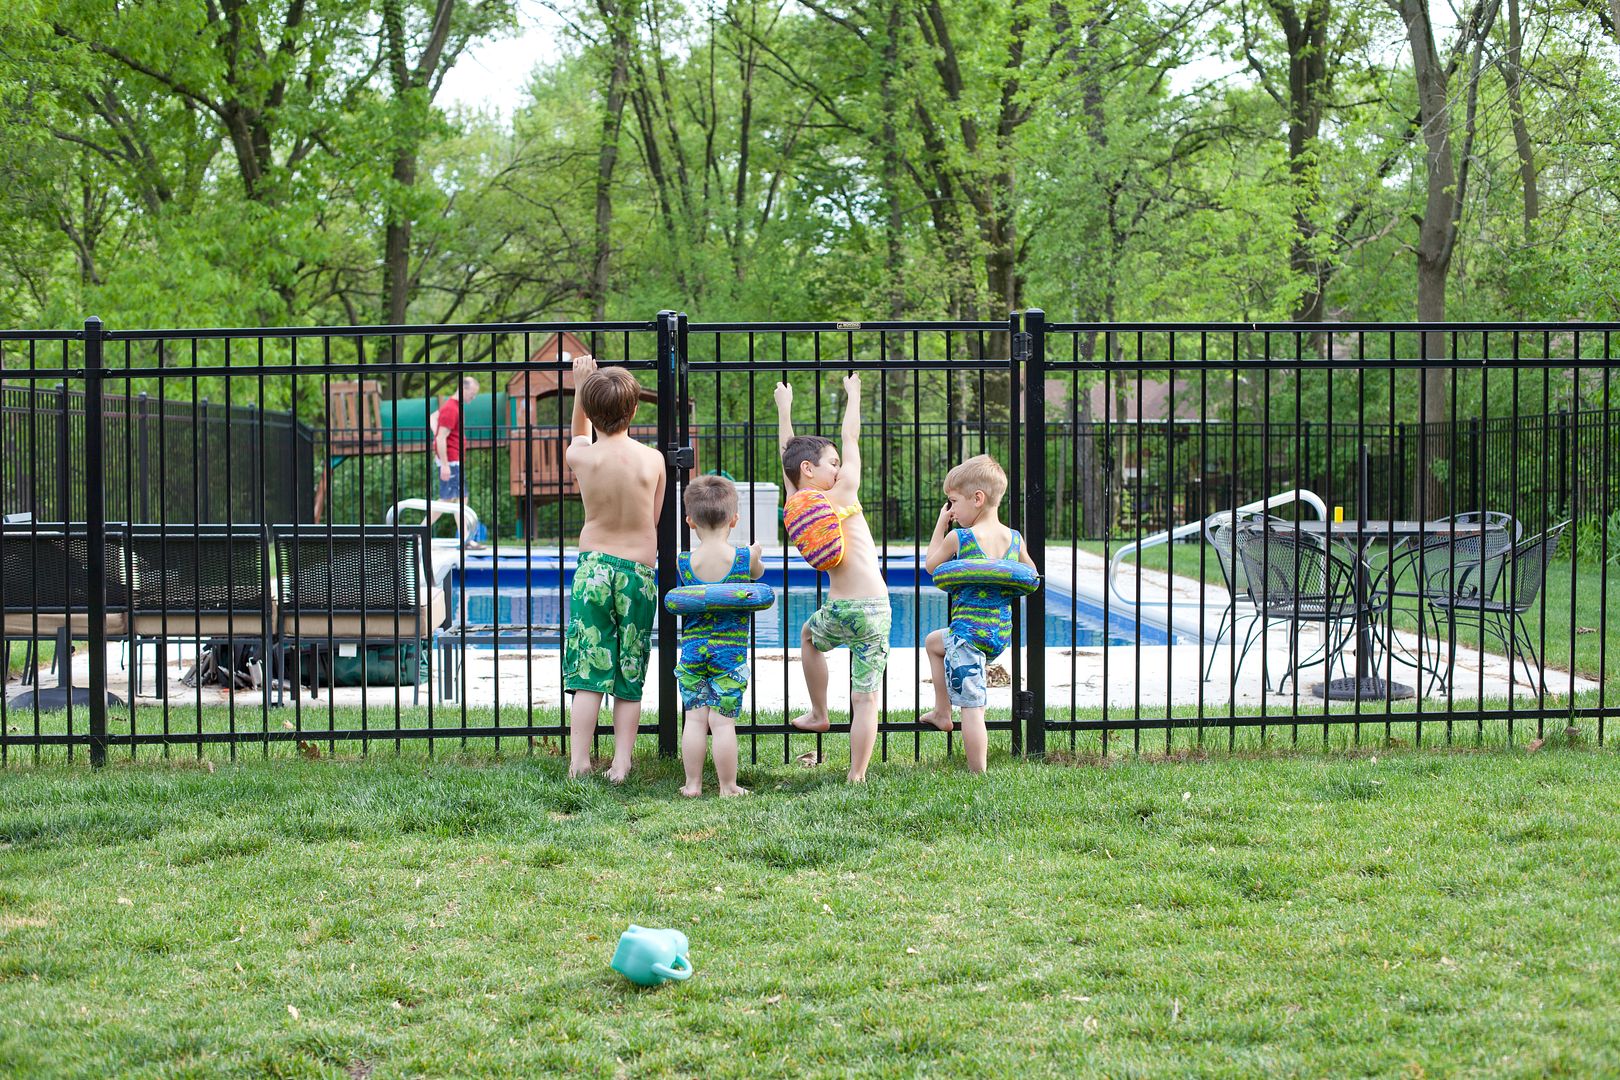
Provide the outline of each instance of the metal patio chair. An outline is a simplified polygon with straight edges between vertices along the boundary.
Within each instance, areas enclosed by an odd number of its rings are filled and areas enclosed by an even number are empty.
[[[1394,545],[1383,564],[1393,588],[1392,595],[1398,598],[1410,598],[1422,595],[1421,589],[1402,588],[1402,579],[1410,572],[1420,581],[1429,576],[1430,568],[1455,562],[1462,571],[1461,560],[1452,555],[1452,547],[1467,538],[1444,533],[1403,538]],[[1492,511],[1471,511],[1434,519],[1441,524],[1481,526],[1484,534],[1503,537],[1508,547],[1522,538],[1523,525],[1509,513]],[[1480,552],[1473,551],[1476,561]]]
[[[1400,641],[1392,626],[1378,626],[1382,646],[1395,658],[1421,672],[1437,673],[1426,661],[1430,644],[1434,645],[1438,659],[1439,630],[1437,601],[1442,605],[1460,603],[1493,593],[1514,541],[1518,525],[1509,514],[1469,512],[1442,519],[1445,523],[1481,525],[1480,532],[1462,535],[1430,534],[1408,539],[1392,551],[1383,568],[1393,608],[1405,611],[1418,622],[1418,651],[1416,655]]]
[[[1370,584],[1366,603],[1358,603],[1356,587],[1357,563],[1336,546],[1301,531],[1292,524],[1254,523],[1239,528],[1236,533],[1236,548],[1246,576],[1245,588],[1259,615],[1250,632],[1270,621],[1281,621],[1287,624],[1289,666],[1274,688],[1280,694],[1285,684],[1302,668],[1314,664],[1319,654],[1329,676],[1335,659],[1345,675],[1344,648],[1352,636],[1358,615],[1372,618],[1387,608],[1388,596]],[[1318,650],[1302,660],[1299,654],[1299,630],[1302,624],[1320,624],[1324,639]],[[1270,659],[1263,653],[1263,680]],[[1362,565],[1370,583],[1377,577]]]
[[[0,653],[9,658],[11,643],[21,641],[27,644],[20,684],[37,686],[38,641],[54,641],[56,646],[55,668],[61,694],[44,691],[51,702],[71,691],[70,681],[72,641],[89,639],[88,534],[84,522],[26,522],[6,522],[0,529],[0,606],[3,610],[3,626],[0,630]],[[125,576],[124,538],[120,526],[109,525],[104,533],[106,545],[106,578],[104,630],[108,642],[124,638],[127,632],[129,592]]]
[[[1464,595],[1442,595],[1427,598],[1430,610],[1435,613],[1437,639],[1439,615],[1444,614],[1447,621],[1446,639],[1451,645],[1444,676],[1436,669],[1432,686],[1449,687],[1455,663],[1455,625],[1459,615],[1479,618],[1482,651],[1487,633],[1508,648],[1510,680],[1515,661],[1523,660],[1538,687],[1542,685],[1541,659],[1535,652],[1533,640],[1522,616],[1533,607],[1545,581],[1546,573],[1564,531],[1572,522],[1567,520],[1513,547],[1501,557],[1499,569],[1488,587],[1482,582],[1480,591]]]
[[[1205,521],[1204,534],[1206,542],[1215,550],[1228,597],[1218,622],[1213,646],[1204,673],[1204,682],[1212,679],[1218,652],[1223,636],[1228,637],[1231,647],[1239,653],[1231,674],[1234,679],[1241,669],[1254,640],[1255,625],[1262,615],[1258,610],[1238,611],[1238,604],[1247,600],[1246,575],[1236,547],[1236,534],[1243,527],[1259,522],[1292,528],[1291,522],[1255,511],[1238,512],[1224,511],[1210,516]],[[1248,620],[1249,630],[1241,650],[1237,650],[1237,623],[1241,620]]]

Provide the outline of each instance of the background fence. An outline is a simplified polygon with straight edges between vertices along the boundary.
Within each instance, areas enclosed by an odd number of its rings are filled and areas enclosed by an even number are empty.
[[[103,405],[103,483],[109,520],[187,523],[222,521],[311,521],[310,487],[304,486],[305,498],[295,498],[293,478],[314,476],[315,431],[287,414],[246,406],[138,393],[134,398],[106,394]],[[83,520],[86,513],[85,392],[59,382],[54,386],[12,384],[0,387],[0,500],[6,514],[28,514],[46,521]]]
[[[1610,328],[1589,326],[1293,327],[1049,325],[1034,311],[999,322],[700,324],[668,312],[646,322],[236,331],[103,331],[0,335],[4,509],[33,515],[6,537],[67,536],[66,576],[122,584],[52,608],[33,590],[0,581],[12,669],[25,643],[80,640],[85,692],[62,714],[13,698],[0,706],[0,758],[20,747],[125,747],[230,744],[492,741],[567,748],[558,650],[581,511],[559,463],[572,404],[562,337],[636,372],[649,393],[636,422],[666,457],[668,488],[659,537],[663,587],[686,536],[678,486],[693,470],[780,485],[773,391],[779,380],[794,387],[796,429],[838,439],[846,374],[863,375],[862,496],[897,620],[882,698],[882,754],[951,752],[954,739],[914,720],[936,691],[920,646],[949,613],[920,564],[950,466],[974,452],[997,456],[1012,482],[1002,510],[1046,571],[1045,588],[1019,605],[1012,649],[997,663],[990,721],[1021,751],[1111,749],[1119,733],[1201,745],[1208,730],[1265,732],[1394,725],[1513,723],[1594,720],[1599,739],[1614,709],[1608,660],[1610,530],[1620,498],[1620,447],[1611,400]],[[1352,521],[1329,538],[1376,579],[1395,554],[1426,541],[1406,524],[1481,509],[1506,515],[1523,542],[1568,520],[1511,642],[1445,627],[1445,654],[1467,670],[1436,692],[1434,603],[1386,603],[1349,626],[1299,634],[1301,619],[1258,618],[1258,661],[1230,631],[1228,568],[1198,533],[1154,548],[1159,530],[1301,487]],[[464,374],[508,391],[532,377],[560,388],[502,414],[504,429],[469,430],[466,498],[502,546],[496,560],[448,543],[416,556],[439,591],[421,597],[424,632],[405,613],[332,612],[318,630],[271,585],[281,555],[313,536],[337,553],[345,524],[378,524],[397,500],[432,496],[438,485],[425,431],[394,418],[386,435],[329,423],[333,384],[374,379],[394,401],[455,385]],[[748,518],[748,538],[763,542],[780,607],[755,619],[744,748],[753,760],[822,753],[822,738],[794,733],[785,722],[804,705],[796,626],[825,599],[825,579],[800,571],[771,513]],[[154,525],[168,538],[262,529],[261,573],[271,611],[140,610],[145,583],[167,579],[162,546],[123,541]],[[129,693],[144,648],[256,650],[262,637],[277,643],[254,661],[280,692],[221,692],[198,685]],[[1313,693],[1337,672],[1319,659],[1290,681],[1274,676],[1334,637],[1361,682],[1418,684],[1412,697],[1359,691],[1340,701]],[[642,730],[672,751],[679,723],[670,648],[661,648]],[[1544,678],[1501,661],[1531,643]],[[362,685],[335,694],[308,673],[336,682],[347,663]],[[517,491],[539,460],[556,461],[556,475]],[[385,529],[399,553],[417,541],[409,523]],[[673,643],[678,624],[663,616],[656,638]],[[1272,511],[1289,519],[1315,516],[1291,504]],[[129,703],[106,705],[109,684]],[[339,634],[340,614],[362,625]],[[1108,561],[1134,549],[1117,574]]]

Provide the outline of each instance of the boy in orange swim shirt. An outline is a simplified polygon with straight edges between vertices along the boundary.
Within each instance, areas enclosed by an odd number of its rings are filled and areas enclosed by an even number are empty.
[[[876,741],[878,698],[888,659],[891,607],[872,534],[859,504],[861,401],[861,378],[856,372],[844,380],[848,404],[841,429],[844,457],[830,440],[816,436],[794,436],[791,414],[792,387],[780,382],[775,391],[786,492],[789,498],[802,487],[822,491],[842,520],[844,554],[839,564],[828,571],[830,585],[827,602],[808,619],[801,633],[801,660],[810,702],[808,711],[790,721],[799,730],[817,732],[829,730],[827,701],[828,671],[826,653],[842,645],[851,649],[851,762],[847,780],[852,783],[863,782]]]

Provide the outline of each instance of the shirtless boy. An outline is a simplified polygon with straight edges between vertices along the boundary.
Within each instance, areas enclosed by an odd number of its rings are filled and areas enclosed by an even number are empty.
[[[848,403],[841,430],[843,457],[832,441],[816,436],[794,436],[791,417],[792,387],[780,382],[775,391],[781,452],[788,496],[803,488],[821,490],[842,520],[844,554],[839,564],[828,572],[830,587],[826,604],[812,615],[801,632],[801,659],[810,701],[810,709],[790,722],[800,730],[816,732],[829,730],[827,699],[828,673],[826,653],[842,645],[851,650],[851,762],[847,780],[852,783],[863,783],[876,740],[879,691],[888,659],[891,609],[872,534],[859,504],[861,469],[859,438],[861,423],[861,383],[859,374],[851,374],[844,383]]]
[[[575,395],[571,441],[564,459],[574,473],[585,511],[570,600],[563,659],[564,690],[572,693],[570,777],[584,776],[591,771],[590,751],[604,695],[613,694],[613,758],[606,777],[621,784],[630,772],[658,597],[655,567],[657,548],[656,530],[663,503],[666,465],[658,452],[629,438],[627,431],[638,406],[640,388],[633,374],[619,367],[598,369],[592,356],[573,359]],[[593,425],[599,437],[591,441]]]

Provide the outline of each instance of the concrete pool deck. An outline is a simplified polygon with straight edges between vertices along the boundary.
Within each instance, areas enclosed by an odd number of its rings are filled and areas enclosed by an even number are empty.
[[[1109,646],[1055,647],[1045,649],[1048,711],[1059,713],[1075,708],[1184,705],[1277,707],[1308,712],[1323,707],[1309,688],[1324,677],[1321,663],[1306,667],[1282,694],[1268,692],[1262,683],[1259,645],[1251,652],[1233,687],[1229,684],[1230,648],[1222,642],[1211,682],[1200,677],[1211,647],[1197,645],[1199,595],[1205,597],[1205,622],[1211,634],[1227,601],[1224,588],[1151,570],[1139,574],[1129,564],[1121,569],[1120,591],[1134,599],[1140,584],[1144,618],[1163,625],[1165,596],[1186,607],[1172,608],[1168,615],[1195,643],[1169,646]],[[468,649],[463,684],[468,708],[490,708],[498,697],[503,708],[532,701],[546,708],[560,703],[560,653],[554,648]],[[743,710],[801,709],[806,701],[797,648],[784,651],[779,647],[757,649],[753,681]],[[1509,663],[1502,655],[1458,648],[1454,678],[1455,701],[1509,699]],[[1047,576],[1050,587],[1100,603],[1107,565],[1099,555],[1051,545],[1047,551]],[[932,703],[933,687],[925,656],[917,649],[892,649],[885,697],[890,711]],[[337,705],[411,709],[411,687],[345,687],[321,691],[318,708],[325,709],[329,696]],[[200,696],[179,680],[193,660],[190,645],[172,648],[166,677],[172,710],[192,709]],[[1545,672],[1549,698],[1597,690],[1598,683],[1548,667]],[[848,652],[842,650],[831,656],[831,705],[835,714],[847,709]],[[121,645],[108,646],[108,690],[127,700],[130,675]],[[218,705],[234,699],[238,708],[257,708],[264,695],[256,690],[228,694],[209,686],[200,695],[203,705]],[[435,710],[461,707],[438,698],[441,652],[434,650],[432,679],[420,686],[421,710],[432,695]],[[1286,636],[1278,626],[1269,634],[1267,655],[1274,675],[1287,665]],[[1511,689],[1513,700],[1532,703],[1537,691],[1520,662]],[[159,707],[150,671],[154,650],[147,649],[141,708]],[[1425,679],[1411,668],[1395,662],[1392,677],[1422,691]],[[72,679],[80,687],[88,682],[88,659],[81,648],[73,658]],[[1011,709],[1011,686],[991,686],[990,709]],[[1320,637],[1308,628],[1301,637],[1301,654],[1312,652]],[[1402,632],[1396,636],[1408,651],[1417,652],[1417,635]],[[1447,700],[1443,690],[1424,697],[1439,710]],[[915,547],[890,546],[891,555],[915,556]],[[656,702],[656,675],[649,675],[647,702]],[[995,663],[1005,675],[1012,660],[1009,652]],[[1354,642],[1344,656],[1349,669],[1354,670]],[[21,689],[13,676],[6,687],[8,698]],[[47,669],[39,674],[44,686],[55,684]],[[656,651],[649,672],[656,672]],[[1375,700],[1362,707],[1381,708]]]

